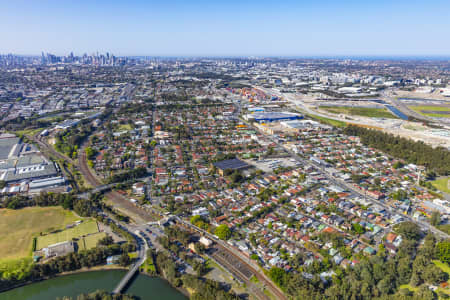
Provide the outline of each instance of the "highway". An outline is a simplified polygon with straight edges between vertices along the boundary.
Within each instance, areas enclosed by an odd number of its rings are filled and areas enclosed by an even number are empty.
[[[407,104],[406,106],[402,101],[397,100],[393,94],[392,95],[393,91],[388,89],[383,91],[380,98],[386,102],[390,103],[393,106],[399,110],[403,113],[409,116],[411,116],[419,120],[423,120],[431,122],[435,122],[436,121],[429,117],[420,114],[408,108]]]

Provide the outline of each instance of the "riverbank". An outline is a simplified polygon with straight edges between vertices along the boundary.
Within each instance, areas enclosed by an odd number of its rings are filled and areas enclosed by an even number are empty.
[[[59,273],[52,276],[45,277],[21,283],[19,283],[10,287],[0,289],[0,293],[6,292],[14,289],[26,286],[31,284],[40,282],[64,276],[76,274],[88,272],[98,271],[119,270],[127,270],[129,269],[118,265],[102,265],[100,266],[96,266],[89,268],[83,268],[76,270],[65,272]]]
[[[172,285],[164,276],[158,275],[153,275],[146,272],[139,272],[139,275],[143,275],[150,278],[159,278],[165,281],[173,288],[177,290],[185,296],[185,297],[190,298],[194,291],[191,293],[187,288],[181,287],[177,287]]]
[[[78,272],[75,274],[67,274],[63,276],[58,276],[51,279],[38,282],[2,293],[0,296],[1,300],[31,300],[54,299],[66,296],[76,299],[77,295],[91,293],[100,290],[111,292],[120,281],[126,273],[126,269],[112,268],[107,270],[90,270],[86,272]],[[175,289],[165,280],[159,277],[152,277],[142,274],[140,274],[135,277],[130,285],[124,293],[137,296],[142,300],[154,300],[158,299],[179,300],[185,300],[188,298],[177,289]]]

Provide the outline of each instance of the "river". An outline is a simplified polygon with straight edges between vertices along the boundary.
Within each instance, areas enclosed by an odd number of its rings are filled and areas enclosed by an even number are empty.
[[[17,288],[0,294],[0,300],[53,300],[59,297],[66,296],[70,296],[76,299],[76,296],[82,293],[86,293],[93,292],[100,289],[101,290],[112,291],[126,272],[122,270],[109,270],[107,271],[94,271],[75,274],[58,277]],[[144,275],[138,275],[134,279],[129,287],[125,292],[140,297],[141,300],[155,300],[159,299],[172,300],[186,300],[187,298],[181,293],[169,285],[168,282],[160,278],[149,277]]]

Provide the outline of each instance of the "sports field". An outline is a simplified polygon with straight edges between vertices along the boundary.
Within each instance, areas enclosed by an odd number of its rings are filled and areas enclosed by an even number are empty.
[[[450,105],[446,106],[445,105],[441,106],[437,105],[411,105],[407,107],[409,108],[420,114],[425,116],[436,117],[450,118]]]
[[[99,232],[97,233],[88,235],[79,240],[78,243],[79,250],[88,250],[96,247],[99,240],[107,236],[105,232]]]
[[[335,114],[340,114],[360,116],[378,118],[386,118],[397,119],[397,117],[390,112],[385,108],[358,107],[342,106],[320,106],[320,109],[322,109]]]
[[[434,186],[439,190],[443,192],[449,193],[450,195],[450,187],[449,185],[450,177],[445,177],[438,179],[431,182],[433,186]]]
[[[66,241],[70,241],[74,238],[78,238],[88,234],[97,233],[98,229],[97,222],[93,220],[85,220],[84,222],[72,228],[66,229],[59,232],[37,237],[36,251],[41,249],[53,244]]]
[[[4,209],[0,209],[0,261],[23,258],[29,256],[31,253],[33,237],[37,236],[42,232],[47,232],[50,230],[65,228],[65,225],[72,223],[80,219],[70,211],[63,210],[61,207],[30,207],[17,210]]]

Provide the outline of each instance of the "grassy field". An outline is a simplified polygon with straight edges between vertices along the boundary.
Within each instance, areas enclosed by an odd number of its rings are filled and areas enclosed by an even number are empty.
[[[0,209],[0,262],[7,260],[28,257],[31,253],[32,243],[33,237],[39,235],[40,232],[46,232],[57,229],[63,228],[68,224],[80,219],[70,211],[66,211],[59,207],[31,207],[18,210]]]
[[[437,260],[433,260],[433,263],[437,266],[443,271],[450,275],[450,266],[449,266],[446,264],[442,262]]]
[[[321,122],[335,127],[344,127],[348,124],[346,122],[335,120],[319,116],[310,114],[307,114],[308,116]]]
[[[106,237],[107,234],[104,232],[97,232],[99,233],[91,234],[89,235],[84,237],[78,242],[78,246],[79,246],[81,250],[88,250],[96,247],[99,240],[105,237]]]
[[[0,260],[0,269],[1,277],[6,279],[10,279],[11,277],[18,278],[24,274],[25,274],[31,269],[33,265],[33,261],[31,257],[25,257],[27,258],[13,259],[4,259]]]
[[[442,106],[426,105],[422,106],[418,105],[411,105],[407,107],[422,115],[426,116],[435,117],[439,117],[450,118],[450,106]],[[448,112],[446,113],[438,113],[440,112]]]
[[[118,130],[121,131],[128,131],[132,129],[131,125],[129,124],[120,124]]]
[[[152,273],[156,272],[156,268],[154,264],[153,265],[153,260],[150,256],[150,258],[147,258],[143,265],[140,268],[140,270],[145,272]]]
[[[438,260],[433,260],[433,263],[443,271],[447,273],[450,277],[450,267],[446,264]],[[450,290],[439,287],[438,290],[439,291],[441,291],[447,294],[448,295],[450,295]],[[448,280],[447,283],[450,283],[450,280]]]
[[[136,250],[135,252],[129,252],[128,255],[130,258],[130,259],[134,259],[138,258],[139,254]]]
[[[399,289],[405,289],[405,288],[413,292],[415,292],[420,288],[416,287],[412,287],[412,286],[408,284],[404,284],[400,286]]]
[[[98,232],[97,222],[93,220],[87,220],[79,225],[59,232],[46,235],[38,237],[37,241],[36,250],[39,250],[53,244],[65,241],[72,240],[72,238],[77,238],[86,235]]]
[[[34,136],[35,135],[42,132],[45,129],[43,128],[38,128],[36,129],[27,129],[19,131],[14,132],[17,134],[18,134]]]
[[[331,106],[320,106],[320,108],[332,113],[337,114],[355,115],[360,116],[378,118],[386,118],[397,119],[397,117],[390,112],[385,108],[373,108],[363,107]]]
[[[445,177],[438,179],[431,182],[433,186],[434,186],[439,190],[443,192],[449,193],[450,195],[450,189],[448,185],[448,183],[450,179],[450,177]]]

